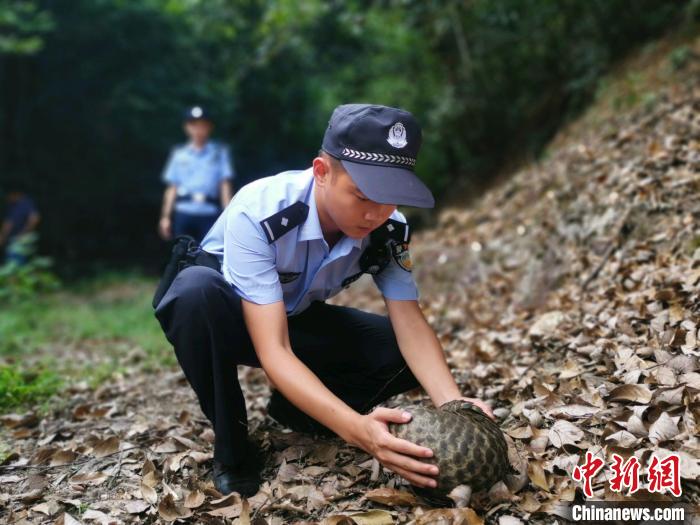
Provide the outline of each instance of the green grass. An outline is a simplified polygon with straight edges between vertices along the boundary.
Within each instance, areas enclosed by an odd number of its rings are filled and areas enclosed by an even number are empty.
[[[14,366],[5,365],[0,367],[0,408],[12,408],[21,405],[43,401],[55,394],[62,386],[62,379],[53,371],[49,369],[33,370],[21,370]]]
[[[14,302],[0,311],[0,411],[45,402],[68,385],[78,381],[85,381],[90,386],[97,386],[115,375],[138,369],[148,371],[176,365],[176,361],[155,317],[150,302],[156,281],[136,274],[111,274],[50,293],[41,294]]]

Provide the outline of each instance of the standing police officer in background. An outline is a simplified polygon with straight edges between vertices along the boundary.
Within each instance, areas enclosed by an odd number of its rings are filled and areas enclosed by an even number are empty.
[[[378,105],[352,104],[336,107],[324,136],[322,150],[305,171],[290,171],[255,181],[241,188],[207,235],[195,263],[179,272],[160,301],[156,295],[156,315],[204,412],[215,429],[213,482],[220,492],[249,496],[258,492],[260,473],[254,445],[248,441],[246,404],[236,373],[237,365],[262,367],[274,388],[268,408],[269,416],[296,430],[331,431],[377,458],[381,463],[418,486],[434,486],[437,467],[418,460],[432,455],[431,450],[391,435],[386,424],[408,422],[411,416],[386,407],[371,408],[394,395],[422,385],[436,407],[455,399],[466,399],[490,414],[490,408],[479,400],[463,398],[446,362],[443,349],[420,309],[408,248],[411,230],[396,205],[433,207],[434,197],[413,171],[421,141],[421,129],[413,115],[403,110]],[[385,301],[389,317],[324,302],[365,273],[371,274]]]
[[[32,199],[23,192],[23,183],[10,183],[6,197],[7,207],[4,219],[0,228],[0,255],[5,248],[5,262],[13,262],[18,265],[22,265],[28,262],[28,258],[31,254],[36,237],[35,232],[40,221],[40,215]],[[0,257],[0,265],[4,259]]]
[[[163,174],[163,180],[167,185],[164,195],[159,226],[159,234],[165,241],[180,235],[189,235],[199,242],[215,222],[222,208],[225,208],[231,199],[233,190],[231,182],[233,171],[229,149],[225,145],[209,139],[213,126],[210,116],[202,107],[196,106],[186,110],[184,118],[184,130],[189,139],[188,144],[174,148],[169,158]]]

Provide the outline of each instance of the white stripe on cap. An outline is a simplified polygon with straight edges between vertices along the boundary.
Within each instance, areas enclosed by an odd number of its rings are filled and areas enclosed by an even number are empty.
[[[356,150],[348,148],[344,148],[342,154],[350,159],[375,161],[380,162],[391,163],[409,166],[414,166],[416,162],[415,158],[398,155],[366,152]]]

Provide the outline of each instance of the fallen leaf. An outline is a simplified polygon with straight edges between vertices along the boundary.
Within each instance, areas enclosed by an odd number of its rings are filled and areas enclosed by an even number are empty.
[[[639,444],[641,440],[637,438],[631,433],[625,430],[621,430],[606,437],[605,440],[612,443],[616,446],[626,448],[632,448]]]
[[[626,384],[618,387],[611,391],[608,397],[610,401],[627,401],[645,404],[652,400],[652,393],[646,386]]]
[[[127,502],[125,506],[127,513],[132,514],[139,514],[149,509],[151,505],[147,502],[142,500],[132,500]]]
[[[17,414],[12,413],[0,416],[0,420],[5,426],[9,428],[28,427],[32,427],[38,425],[39,420],[35,413]]]
[[[154,487],[157,482],[152,472],[150,472],[142,478],[140,485],[140,492],[143,499],[152,505],[155,505],[158,501],[158,497]]]
[[[600,411],[599,407],[577,404],[570,404],[568,405],[555,407],[546,411],[547,417],[566,417],[572,419],[585,418],[593,415]]]
[[[554,334],[557,328],[565,319],[565,315],[559,311],[553,311],[541,315],[537,321],[533,324],[528,333],[532,337],[544,337]]]
[[[158,512],[162,519],[166,521],[173,521],[177,519],[188,518],[192,514],[191,510],[182,507],[176,504],[175,500],[171,494],[166,494],[161,500],[158,506]]]
[[[90,473],[78,474],[69,479],[69,484],[78,484],[99,485],[103,483],[108,477],[105,473],[101,472],[92,472]]]
[[[240,516],[242,509],[242,504],[237,504],[224,507],[220,507],[207,512],[205,513],[209,515],[215,517],[221,517],[231,519]]]
[[[570,422],[563,420],[557,420],[549,430],[548,435],[549,439],[554,446],[558,448],[568,444],[575,445],[584,438],[584,432]]]
[[[366,512],[351,514],[349,517],[358,525],[392,525],[394,521],[392,514],[382,510],[374,510]]]
[[[517,427],[513,429],[507,429],[506,432],[508,435],[515,439],[529,439],[533,437],[533,433],[532,428],[528,425],[526,425],[521,427]]]
[[[61,507],[55,500],[51,500],[31,507],[32,511],[41,513],[47,516],[52,516],[56,514],[61,511]]]
[[[498,525],[524,525],[524,522],[519,519],[516,517],[506,515],[508,516],[500,516],[499,518]]]
[[[119,451],[120,439],[116,436],[113,436],[101,441],[95,446],[93,451],[95,456],[99,458],[105,457],[115,453]]]
[[[64,513],[55,521],[53,525],[81,525],[79,521],[74,518],[73,517],[73,516],[67,513]]]
[[[548,481],[543,468],[540,462],[536,461],[532,461],[528,463],[528,476],[533,484],[538,487],[548,492],[549,492],[550,488]]]
[[[479,517],[473,509],[469,508],[463,508],[459,509],[437,509],[431,510],[420,516],[416,520],[416,525],[432,525],[445,523],[449,524],[456,523],[467,525],[484,525],[484,520]]]
[[[185,498],[184,503],[184,507],[193,509],[200,507],[204,503],[205,499],[205,495],[201,491],[197,490],[192,490],[194,491],[189,492]]]
[[[663,441],[669,440],[678,435],[679,431],[677,425],[669,415],[665,412],[662,412],[658,419],[653,423],[651,425],[649,429],[649,440],[656,445]]]
[[[77,456],[75,452],[68,450],[59,450],[52,455],[49,464],[51,466],[60,466],[69,464],[73,462]]]
[[[277,475],[277,479],[282,482],[288,482],[294,480],[298,478],[300,472],[299,467],[295,464],[284,461],[283,462],[278,471]]]
[[[81,515],[81,519],[88,521],[96,521],[102,525],[111,525],[115,520],[108,515],[102,512],[93,509],[89,509]]]
[[[390,506],[415,506],[417,503],[417,499],[411,494],[405,491],[402,491],[391,488],[380,488],[368,491],[365,495],[366,499]]]

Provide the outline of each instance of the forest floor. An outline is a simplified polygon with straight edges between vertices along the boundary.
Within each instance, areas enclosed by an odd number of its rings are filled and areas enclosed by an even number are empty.
[[[322,439],[284,430],[266,415],[268,385],[261,370],[239,367],[248,405],[251,434],[266,451],[265,482],[256,497],[220,496],[210,482],[212,432],[159,330],[147,303],[156,283],[141,279],[77,293],[65,293],[46,307],[57,309],[50,321],[63,330],[75,316],[95,316],[89,332],[41,340],[13,359],[72,367],[73,378],[50,403],[3,414],[0,476],[0,517],[4,523],[207,523],[448,524],[565,522],[567,504],[581,500],[582,484],[571,477],[588,450],[607,465],[591,481],[595,499],[614,501],[659,501],[683,503],[697,512],[700,501],[700,198],[700,51],[691,46],[681,65],[685,79],[654,93],[653,97],[556,142],[543,160],[525,167],[465,209],[443,209],[436,228],[414,234],[411,251],[423,309],[443,345],[449,363],[465,395],[488,399],[509,441],[513,464],[519,472],[462,508],[433,509],[409,492],[407,485],[366,454],[335,439]],[[678,456],[682,495],[651,491],[647,475],[654,457],[666,458]],[[613,454],[639,460],[641,489],[633,494],[611,490]],[[369,279],[362,278],[332,301],[382,313],[383,303]],[[424,398],[421,392],[391,399],[391,405]],[[110,326],[109,338],[99,332],[103,324]]]

